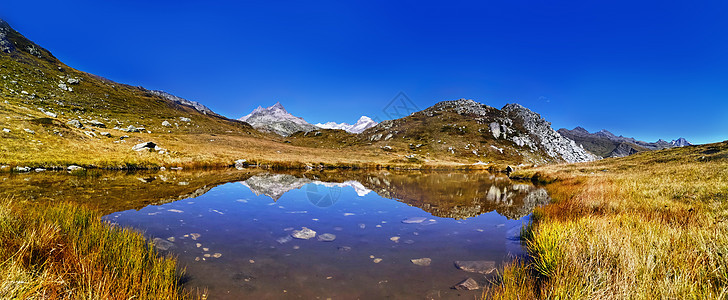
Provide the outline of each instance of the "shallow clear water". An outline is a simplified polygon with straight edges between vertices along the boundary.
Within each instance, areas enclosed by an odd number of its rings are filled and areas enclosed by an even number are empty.
[[[458,270],[454,261],[494,261],[497,268],[523,251],[516,238],[531,209],[548,198],[543,190],[488,174],[393,174],[385,173],[350,176],[327,182],[319,180],[323,176],[270,174],[262,173],[240,182],[223,183],[200,196],[170,203],[113,213],[105,217],[109,221],[143,230],[151,238],[157,238],[157,245],[178,256],[188,275],[185,287],[207,289],[210,299],[266,299],[289,298],[314,299],[423,299],[471,299],[480,295],[481,291],[459,291],[450,288],[470,276],[483,286],[492,276]],[[292,234],[303,227],[314,230],[318,236],[307,240],[293,238]],[[431,258],[430,266],[415,265],[411,259]],[[326,233],[335,235],[334,241],[321,241],[316,238]]]

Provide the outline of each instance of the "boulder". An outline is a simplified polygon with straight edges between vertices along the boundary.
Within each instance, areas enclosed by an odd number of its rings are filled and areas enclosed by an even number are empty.
[[[112,135],[108,132],[100,132],[100,135],[106,137],[111,137]]]
[[[68,166],[67,169],[69,171],[73,171],[82,170],[85,168],[75,165],[70,165],[72,166]]]
[[[155,143],[151,142],[142,142],[144,143],[140,143],[132,147],[132,150],[136,151],[140,151],[145,150],[156,149],[154,148],[158,146]]]
[[[103,123],[97,120],[92,120],[87,123],[93,126],[102,128],[106,128],[106,125]]]
[[[162,122],[162,126],[166,127],[170,127],[172,126],[171,123],[165,120],[165,121]]]
[[[239,159],[238,161],[237,159],[234,163],[235,168],[240,170],[245,168],[246,159]]]
[[[79,128],[83,128],[83,126],[80,121],[76,120],[70,120],[65,124],[71,127]]]
[[[191,119],[186,117],[181,117],[179,118],[181,122],[191,122]]]

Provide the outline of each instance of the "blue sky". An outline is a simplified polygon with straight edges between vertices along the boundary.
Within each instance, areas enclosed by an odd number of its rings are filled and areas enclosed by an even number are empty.
[[[200,102],[229,118],[240,118],[259,105],[269,106],[279,101],[291,112],[312,123],[332,121],[353,123],[361,114],[386,119],[382,109],[402,91],[421,109],[440,101],[467,98],[500,108],[506,103],[517,102],[537,112],[553,123],[554,128],[581,126],[593,132],[605,128],[615,133],[650,141],[683,137],[698,144],[728,140],[728,1],[522,1],[449,1],[440,3],[423,1],[329,1],[169,1],[37,1],[4,2],[0,15],[17,30],[75,68],[124,83],[165,90],[179,96]]]

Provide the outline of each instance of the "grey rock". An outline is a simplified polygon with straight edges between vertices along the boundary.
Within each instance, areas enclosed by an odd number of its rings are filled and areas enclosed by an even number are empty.
[[[106,137],[110,137],[112,136],[111,133],[107,132],[100,132],[100,135]]]
[[[489,274],[496,270],[495,261],[488,261],[482,260],[480,261],[455,261],[455,266],[459,269],[464,271],[469,272],[484,274]]]
[[[186,117],[181,117],[179,118],[181,122],[191,122],[191,119]]]
[[[316,232],[306,227],[302,227],[302,229],[300,230],[294,230],[291,236],[294,238],[307,240],[315,237],[316,236]]]
[[[140,151],[144,150],[153,149],[157,146],[155,143],[151,142],[142,142],[144,143],[140,143],[132,147],[132,150],[136,151]]]
[[[29,167],[22,167],[18,166],[13,169],[13,170],[17,172],[22,173],[31,171],[31,168]]]
[[[87,123],[89,124],[96,127],[102,128],[106,128],[106,125],[103,123],[97,120],[92,120]]]
[[[25,132],[31,134],[35,134],[35,131],[25,128],[27,129],[24,129]]]
[[[246,159],[239,159],[238,161],[237,159],[234,163],[235,168],[241,170],[245,168]]]
[[[75,165],[70,165],[72,166],[68,166],[67,169],[69,171],[85,170],[83,169],[85,168]]]
[[[336,235],[328,233],[325,233],[317,236],[318,241],[327,242],[332,242],[336,239]]]
[[[1,130],[6,133],[10,133],[12,131],[10,129],[4,128]]]
[[[454,288],[452,289],[461,290],[477,290],[481,288],[479,284],[472,278],[468,278],[452,287]]]
[[[165,120],[165,121],[162,122],[162,126],[166,127],[170,127],[172,126],[171,123]]]
[[[67,122],[66,125],[77,128],[83,128],[83,127],[82,123],[78,120],[71,120]]]

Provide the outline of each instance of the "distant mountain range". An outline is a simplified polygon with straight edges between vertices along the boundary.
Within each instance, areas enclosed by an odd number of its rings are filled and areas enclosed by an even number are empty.
[[[370,118],[366,116],[362,116],[355,124],[339,123],[332,122],[322,123],[324,124],[318,123],[314,125],[324,129],[339,129],[344,130],[348,132],[357,134],[362,132],[367,129],[372,127],[378,124],[378,123],[374,121]]]
[[[644,151],[667,149],[667,148],[688,146],[693,145],[684,138],[679,138],[670,142],[665,141],[661,139],[652,143],[616,135],[606,130],[602,130],[598,132],[592,133],[581,127],[576,127],[572,131],[564,128],[557,130],[561,135],[573,140],[590,152],[601,157],[622,157]]]

